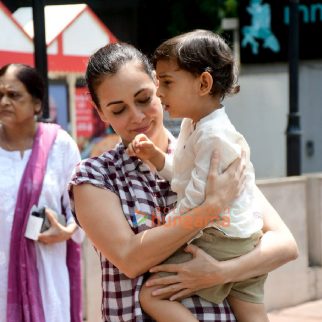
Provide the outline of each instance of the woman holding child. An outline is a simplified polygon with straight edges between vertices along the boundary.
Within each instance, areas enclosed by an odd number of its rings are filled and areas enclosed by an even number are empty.
[[[174,151],[175,139],[163,125],[163,110],[160,100],[157,96],[157,82],[154,71],[146,56],[129,44],[117,43],[105,46],[92,55],[89,61],[86,73],[87,84],[96,108],[102,120],[109,122],[122,141],[116,148],[97,157],[82,161],[76,169],[70,185],[70,192],[76,218],[99,253],[101,258],[103,295],[102,302],[102,316],[104,321],[153,321],[142,311],[139,300],[139,293],[147,272],[167,258],[179,248],[184,245],[215,216],[221,213],[242,191],[244,180],[244,158],[237,158],[220,176],[217,172],[220,156],[214,152],[207,181],[205,201],[201,205],[182,215],[178,225],[158,225],[163,221],[167,211],[175,206],[176,196],[170,189],[169,183],[158,176],[152,164],[129,156],[126,150],[129,144],[137,134],[143,133],[148,137],[163,151],[170,154]],[[194,245],[190,245],[185,250],[193,255],[192,261],[181,264],[168,266],[163,268],[178,274],[168,278],[157,278],[150,283],[164,286],[156,294],[169,292],[184,295],[182,302],[195,316],[199,321],[236,321],[226,302],[216,305],[206,301],[192,294],[197,290],[232,281],[239,281],[266,273],[297,257],[297,246],[291,234],[279,216],[263,195],[258,190],[258,194],[264,218],[263,236],[258,246],[251,252],[236,259],[220,262],[212,258]]]

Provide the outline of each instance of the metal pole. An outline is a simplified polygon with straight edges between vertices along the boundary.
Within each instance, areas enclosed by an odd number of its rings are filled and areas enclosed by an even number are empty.
[[[287,176],[300,175],[301,173],[301,134],[300,125],[298,84],[299,84],[299,17],[298,8],[299,0],[290,0],[290,14],[289,37],[289,105],[289,111],[287,131]]]
[[[45,85],[45,96],[43,104],[43,114],[42,118],[45,120],[49,119],[48,81],[48,73],[47,54],[47,50],[45,34],[45,17],[44,12],[45,0],[32,0],[33,12],[34,39],[34,55],[35,67],[44,79]]]

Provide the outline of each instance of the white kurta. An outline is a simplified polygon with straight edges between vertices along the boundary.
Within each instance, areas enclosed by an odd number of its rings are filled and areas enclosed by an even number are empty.
[[[16,201],[20,182],[23,172],[31,154],[31,150],[26,150],[22,158],[19,151],[14,151],[10,152],[0,148],[0,322],[6,322],[6,308],[7,294],[10,239]],[[37,263],[42,300],[44,307],[46,322],[70,321],[70,300],[68,271],[66,263],[66,242],[62,242],[48,245],[36,242]],[[74,221],[70,208],[68,194],[66,189],[73,169],[80,158],[78,147],[71,137],[64,130],[59,130],[56,140],[50,152],[43,186],[39,201],[39,206],[46,206],[52,209],[58,213],[61,213],[61,197],[63,196],[62,204],[66,210],[68,224]],[[78,242],[81,242],[84,233],[79,229],[74,234],[73,239]]]
[[[160,171],[160,175],[171,182],[171,187],[173,191],[177,193],[177,205],[175,209],[167,215],[166,221],[169,221],[173,217],[183,214],[189,210],[194,208],[201,204],[205,198],[205,192],[207,177],[209,170],[212,154],[215,148],[220,152],[220,172],[223,172],[231,162],[235,160],[241,153],[242,148],[247,152],[246,177],[246,187],[242,193],[222,216],[223,220],[211,224],[222,231],[227,235],[233,237],[246,238],[261,229],[263,224],[262,215],[257,206],[253,194],[255,179],[254,169],[250,160],[250,154],[248,145],[242,134],[238,132],[230,121],[223,106],[209,114],[194,125],[191,119],[183,119],[173,159],[167,157],[164,168]]]

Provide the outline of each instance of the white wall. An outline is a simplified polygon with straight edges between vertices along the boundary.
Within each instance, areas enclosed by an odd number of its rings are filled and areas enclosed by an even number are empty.
[[[300,75],[300,80],[299,84],[300,88],[300,94],[299,101],[300,107],[301,127],[303,131],[302,138],[302,167],[303,173],[322,171],[322,137],[321,133],[322,123],[322,62],[307,61],[301,64]],[[308,141],[313,142],[314,147],[313,156],[307,153],[306,145]]]
[[[286,140],[285,133],[287,124],[288,104],[288,78],[286,65],[262,65],[260,66],[242,66],[239,81],[241,88],[240,93],[232,97],[226,98],[224,102],[227,112],[235,126],[245,137],[251,148],[251,158],[256,171],[257,178],[261,178],[280,177],[285,175],[286,171]]]
[[[240,93],[224,100],[228,113],[236,127],[245,136],[251,147],[251,157],[255,167],[257,178],[270,178],[286,176],[286,131],[289,111],[288,64],[268,64],[266,65],[242,65],[239,80],[241,87]],[[322,137],[321,133],[322,123],[322,61],[301,61],[299,71],[299,107],[301,135],[301,173],[312,173],[322,171]],[[308,155],[306,148],[307,141],[312,141],[314,146],[314,152],[312,156]]]
[[[23,31],[18,28],[15,24],[4,12],[0,7],[0,10],[0,39],[0,51],[10,51],[26,53],[33,53],[33,43]]]

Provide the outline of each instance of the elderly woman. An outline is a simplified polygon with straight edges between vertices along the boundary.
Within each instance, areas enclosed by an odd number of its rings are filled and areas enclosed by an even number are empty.
[[[77,227],[71,212],[67,186],[72,170],[80,159],[77,145],[67,133],[56,125],[37,122],[37,116],[41,114],[44,95],[44,83],[37,71],[30,66],[19,64],[10,64],[0,68],[0,273],[0,322],[31,321],[35,322],[82,321],[80,278],[80,248],[72,239],[81,242],[82,232]],[[40,234],[32,234],[34,240],[24,237],[31,210],[34,206],[45,207],[45,213],[51,227]],[[66,224],[62,224],[56,219],[64,213]]]
[[[221,175],[217,175],[218,155],[214,154],[206,189],[206,197],[203,203],[180,217],[180,222],[172,225],[162,224],[165,215],[175,204],[175,195],[170,191],[169,183],[158,176],[153,166],[127,154],[126,147],[138,133],[145,133],[161,150],[171,154],[176,141],[163,125],[163,112],[160,100],[156,95],[157,87],[154,71],[146,56],[131,45],[118,43],[105,46],[92,55],[88,63],[86,75],[87,84],[96,108],[102,120],[109,123],[122,140],[116,148],[97,157],[82,161],[76,169],[71,182],[70,191],[76,217],[79,223],[93,243],[100,256],[102,271],[102,316],[104,321],[153,321],[141,309],[139,301],[139,292],[147,271],[164,260],[187,242],[215,216],[225,209],[240,192],[244,181],[244,159],[238,159]],[[297,257],[297,246],[291,234],[276,212],[260,192],[257,191],[264,217],[264,235],[259,245],[250,253],[235,259],[219,262],[209,256],[192,244],[186,250],[193,254],[193,260],[182,264],[170,265],[162,268],[178,274],[173,276],[155,279],[153,283],[166,285],[156,293],[177,292],[177,296],[185,296],[182,302],[196,317],[199,321],[235,321],[227,303],[216,305],[192,295],[195,291],[215,285],[232,281],[239,281],[268,272]]]

